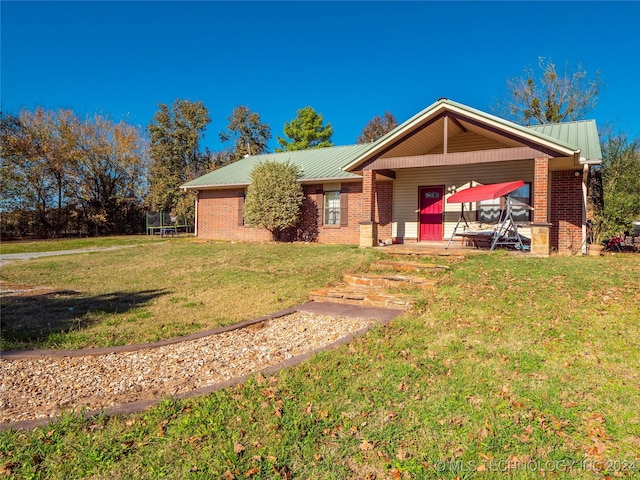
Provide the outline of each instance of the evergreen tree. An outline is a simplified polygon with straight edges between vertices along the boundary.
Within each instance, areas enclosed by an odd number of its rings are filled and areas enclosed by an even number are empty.
[[[277,136],[277,141],[281,147],[275,150],[279,152],[310,149],[327,147],[332,146],[331,139],[333,133],[333,129],[330,123],[324,125],[323,116],[315,111],[310,105],[297,111],[297,117],[291,120],[291,122],[285,122],[284,129],[284,133],[290,140]]]

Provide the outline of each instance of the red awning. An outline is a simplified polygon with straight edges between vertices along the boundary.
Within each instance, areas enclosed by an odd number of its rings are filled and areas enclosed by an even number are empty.
[[[501,183],[484,185],[465,189],[458,192],[452,195],[447,199],[447,203],[464,203],[499,198],[521,187],[525,184],[523,180],[514,181]]]

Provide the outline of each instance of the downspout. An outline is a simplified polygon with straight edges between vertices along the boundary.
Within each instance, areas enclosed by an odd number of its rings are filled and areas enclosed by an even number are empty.
[[[194,230],[194,236],[197,237],[198,233],[198,207],[199,191],[196,190],[195,200],[195,209]]]
[[[582,246],[581,250],[583,255],[587,254],[587,208],[588,194],[587,189],[589,170],[589,164],[583,164],[582,187]]]

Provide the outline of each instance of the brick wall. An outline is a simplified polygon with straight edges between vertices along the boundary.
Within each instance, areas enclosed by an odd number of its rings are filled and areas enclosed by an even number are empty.
[[[359,223],[363,220],[364,208],[362,182],[344,183],[342,185],[342,194],[347,196],[347,221],[339,226],[322,226],[323,184],[308,184],[303,186],[305,197],[302,207],[301,221],[298,227],[286,233],[287,240],[304,241],[316,241],[322,243],[359,244],[360,227]],[[198,237],[206,239],[245,241],[267,241],[272,240],[267,230],[242,226],[241,217],[244,189],[202,190],[198,196]],[[377,194],[375,198],[375,219],[379,224],[379,239],[384,240],[391,238],[392,205],[393,182],[377,182]]]
[[[548,166],[548,158],[536,158],[534,161],[533,205],[534,209],[533,214],[533,223],[545,223],[549,221],[548,214],[548,177],[549,173]]]
[[[562,254],[576,254],[581,251],[582,237],[582,175],[576,177],[574,171],[552,171],[551,179],[550,221],[552,225],[550,233],[550,240],[551,248]]]
[[[267,230],[248,227],[242,225],[241,209],[244,201],[244,189],[226,189],[224,190],[210,190],[200,191],[198,195],[198,238],[221,240],[252,241],[268,241],[272,238]]]

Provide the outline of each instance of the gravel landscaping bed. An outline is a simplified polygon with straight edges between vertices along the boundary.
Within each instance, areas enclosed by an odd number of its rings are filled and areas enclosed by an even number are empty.
[[[272,319],[240,329],[174,344],[128,352],[72,357],[52,357],[32,359],[0,360],[0,423],[52,418],[67,410],[78,410],[84,407],[94,410],[138,401],[172,396],[256,372],[290,358],[328,345],[371,324],[374,320],[370,319],[322,315],[315,313],[300,311],[289,315]]]

